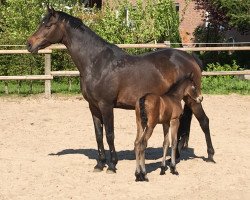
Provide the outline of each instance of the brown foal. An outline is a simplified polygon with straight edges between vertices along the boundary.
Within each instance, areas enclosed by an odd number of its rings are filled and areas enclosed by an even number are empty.
[[[170,169],[172,174],[179,174],[176,170],[176,165],[175,161],[176,157],[177,139],[177,132],[180,124],[179,120],[183,110],[181,103],[181,101],[184,97],[188,96],[194,100],[199,104],[203,99],[200,92],[197,88],[193,80],[193,74],[191,74],[178,81],[175,85],[172,86],[168,92],[161,96],[151,93],[149,93],[138,99],[135,109],[136,111],[137,133],[135,144],[136,166],[136,170],[135,174],[136,178],[136,181],[149,181],[146,174],[145,161],[145,149],[146,149],[148,140],[151,136],[155,126],[158,124],[163,124],[164,132],[163,153],[163,157],[161,167],[161,175],[165,174],[166,166],[166,157],[169,144],[169,126],[171,129],[171,160]]]

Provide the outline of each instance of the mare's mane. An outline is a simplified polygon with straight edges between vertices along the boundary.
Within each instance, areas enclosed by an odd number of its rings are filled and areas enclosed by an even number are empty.
[[[82,28],[84,31],[85,26],[86,27],[83,23],[81,19],[74,17],[68,14],[61,11],[56,11],[59,15],[59,19],[60,21],[64,21],[68,22],[71,27],[75,29],[80,28]]]
[[[101,37],[93,31],[87,26],[84,24],[80,18],[74,17],[64,12],[60,11],[56,11],[56,12],[59,16],[59,18],[58,20],[62,22],[63,21],[64,21],[69,24],[71,28],[80,30],[83,34],[83,32],[89,32],[87,33],[96,39],[92,41],[94,42],[97,41],[102,41],[102,42],[104,46],[102,47],[108,46],[114,50],[118,52],[125,52],[122,49],[115,45],[110,43]]]

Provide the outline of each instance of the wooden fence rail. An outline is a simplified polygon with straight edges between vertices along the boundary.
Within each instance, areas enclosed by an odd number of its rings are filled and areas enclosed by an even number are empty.
[[[45,82],[45,96],[50,98],[51,94],[51,79],[52,81],[54,76],[65,76],[69,77],[74,76],[79,76],[79,71],[51,71],[51,55],[54,49],[55,50],[63,50],[67,48],[63,45],[51,45],[50,48],[43,49],[38,51],[39,54],[44,54],[45,56],[45,74],[43,75],[36,75],[14,76],[0,76],[0,80],[6,81],[11,80],[44,80]],[[239,47],[192,47],[176,48],[178,49],[191,52],[194,51],[246,51],[250,50],[250,46],[241,46]],[[165,42],[167,43],[149,44],[116,44],[121,48],[168,48],[170,44],[169,42]],[[202,72],[203,77],[204,76],[208,76],[227,75],[246,75],[250,76],[250,70],[245,70],[241,71],[234,71],[206,72]],[[0,50],[0,55],[3,54],[29,54],[31,53],[26,50]]]

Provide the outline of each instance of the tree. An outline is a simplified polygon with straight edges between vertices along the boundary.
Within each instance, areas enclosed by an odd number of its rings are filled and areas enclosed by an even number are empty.
[[[226,29],[235,28],[241,32],[241,33],[245,33],[250,31],[250,0],[196,0],[197,8],[198,9],[202,8],[203,9],[207,11],[209,15],[208,16],[209,22],[214,25],[212,26],[222,27]]]

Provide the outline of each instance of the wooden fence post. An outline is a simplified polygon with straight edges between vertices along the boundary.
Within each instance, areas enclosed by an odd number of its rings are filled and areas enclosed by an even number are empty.
[[[45,54],[45,75],[51,75],[51,54]],[[51,80],[45,80],[45,96],[46,98],[50,98],[51,96]]]

